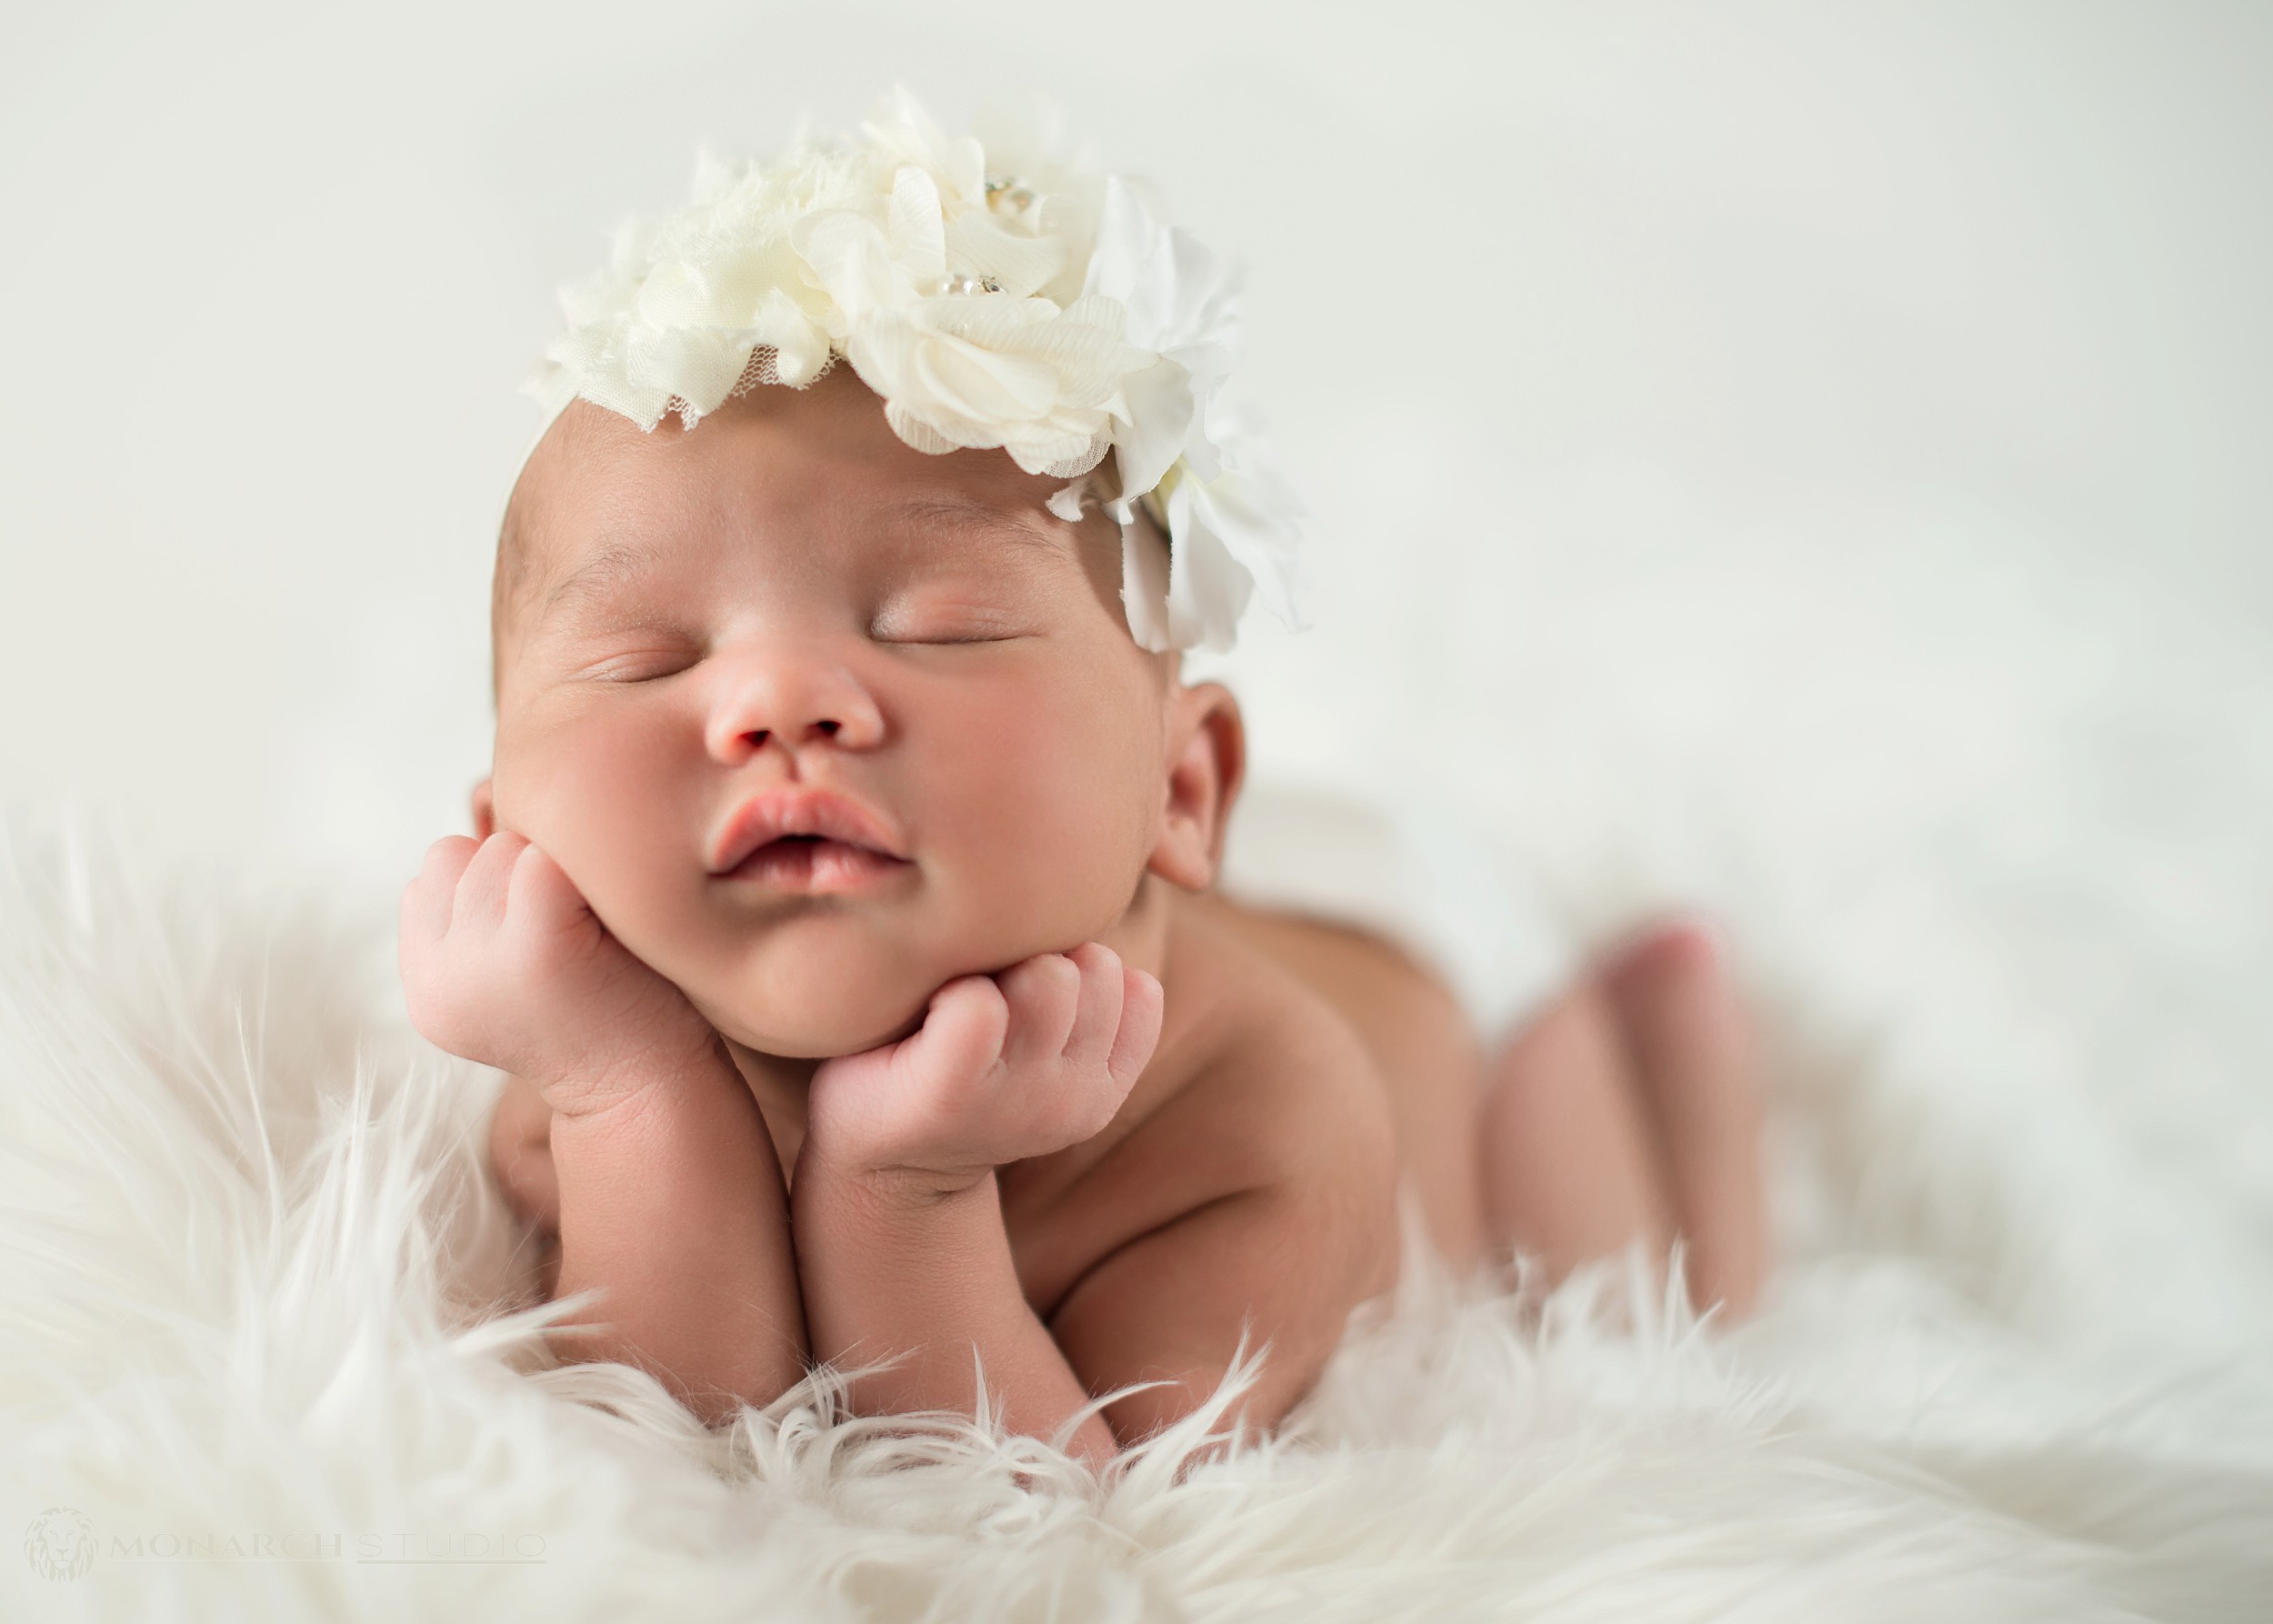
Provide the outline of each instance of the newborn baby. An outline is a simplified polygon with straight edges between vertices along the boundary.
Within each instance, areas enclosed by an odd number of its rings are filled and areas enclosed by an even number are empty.
[[[1329,921],[1247,910],[1212,891],[1245,755],[1237,704],[1140,632],[1128,583],[1171,570],[1171,541],[1142,509],[1117,516],[1003,449],[923,443],[853,346],[854,367],[719,400],[691,427],[576,398],[557,413],[516,485],[499,548],[493,607],[498,718],[492,776],[476,793],[477,838],[440,841],[404,899],[401,963],[413,1020],[438,1046],[509,1072],[492,1148],[508,1198],[555,1246],[547,1288],[600,1291],[596,1326],[562,1342],[566,1354],[642,1365],[708,1419],[770,1399],[822,1360],[864,1369],[850,1392],[863,1411],[976,1410],[980,1379],[1005,1424],[1099,1459],[1186,1413],[1215,1388],[1243,1343],[1268,1348],[1243,1418],[1272,1426],[1312,1383],[1354,1307],[1394,1280],[1402,1179],[1455,1262],[1516,1245],[1562,1268],[1637,1240],[1659,1252],[1684,1235],[1694,1293],[1741,1309],[1760,1270],[1753,1106],[1741,1018],[1704,935],[1661,927],[1584,977],[1487,1060],[1450,996],[1387,943]]]

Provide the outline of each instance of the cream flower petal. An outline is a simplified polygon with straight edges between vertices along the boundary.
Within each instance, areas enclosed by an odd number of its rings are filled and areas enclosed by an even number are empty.
[[[966,201],[984,200],[985,156],[981,145],[973,138],[952,139],[946,136],[903,85],[886,95],[876,116],[864,124],[863,130],[876,151],[900,163],[916,165],[931,174],[944,194]]]
[[[944,278],[946,273],[946,240],[938,190],[928,174],[910,165],[898,170],[894,177],[889,207],[889,234],[892,258],[917,286],[926,286]]]
[[[1190,375],[1177,361],[1163,358],[1122,380],[1127,426],[1116,438],[1115,454],[1122,491],[1142,493],[1155,488],[1184,453],[1196,414]]]
[[[1219,533],[1202,517],[1203,502],[1197,481],[1181,481],[1169,496],[1170,571],[1166,604],[1169,639],[1174,647],[1223,650],[1230,647],[1237,621],[1254,588],[1254,576],[1232,554]]]
[[[827,365],[832,354],[827,334],[795,300],[779,289],[770,290],[749,323],[757,344],[774,350],[776,380],[796,388],[812,383]]]
[[[1152,653],[1192,645],[1177,641],[1173,636],[1169,601],[1172,562],[1168,549],[1162,546],[1156,533],[1126,520],[1122,526],[1123,558],[1122,598],[1126,621],[1138,646]]]
[[[1302,533],[1291,516],[1295,510],[1291,496],[1267,476],[1254,472],[1227,474],[1213,482],[1190,481],[1190,519],[1194,531],[1212,537],[1247,576],[1274,615],[1294,629],[1304,625],[1298,604],[1301,576],[1297,554]],[[1221,635],[1228,638],[1238,611],[1234,610]]]
[[[999,291],[1022,298],[1037,293],[1061,273],[1067,259],[1066,245],[1052,236],[1015,234],[983,214],[968,213],[957,217],[945,228],[948,271],[996,285]]]
[[[1070,154],[1046,118],[989,114],[980,139],[947,137],[904,89],[886,97],[854,141],[802,139],[772,165],[701,155],[692,203],[676,213],[616,232],[606,270],[562,290],[566,326],[527,386],[549,416],[581,396],[650,428],[673,411],[691,426],[738,390],[762,384],[809,385],[841,355],[884,401],[887,423],[906,444],[926,452],[999,447],[1026,471],[1071,480],[1116,456],[1112,511],[1125,523],[1124,596],[1132,634],[1147,647],[1226,646],[1250,599],[1295,619],[1300,516],[1247,429],[1222,403],[1237,349],[1237,279],[1228,265],[1167,219],[1147,188]],[[1170,537],[1166,556],[1131,515],[1142,499],[1157,503]],[[1048,496],[1053,514],[1077,520],[1086,492],[1069,485]]]
[[[627,375],[633,379],[687,403],[693,417],[716,410],[733,388],[747,364],[752,345],[746,339],[737,343],[732,334],[714,329],[664,329],[635,328],[627,345]]]

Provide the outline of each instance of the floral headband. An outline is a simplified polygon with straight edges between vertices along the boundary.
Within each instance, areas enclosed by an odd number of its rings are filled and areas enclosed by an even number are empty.
[[[776,165],[701,160],[692,203],[673,214],[620,229],[608,268],[561,292],[567,324],[528,386],[551,419],[579,396],[651,428],[671,413],[689,427],[728,398],[761,385],[808,386],[841,356],[883,401],[889,426],[917,451],[1002,447],[1026,471],[1070,480],[1046,505],[1070,522],[1096,495],[1122,526],[1125,609],[1135,638],[1146,648],[1228,648],[1248,600],[1257,596],[1288,626],[1297,626],[1299,510],[1220,395],[1237,355],[1236,286],[1229,267],[1187,233],[1164,225],[1138,185],[1060,157],[1029,129],[1005,127],[951,141],[903,89],[886,98],[855,141],[801,140]],[[1167,568],[1133,524],[1138,501],[1168,534]],[[1111,454],[1111,478],[1092,475]]]

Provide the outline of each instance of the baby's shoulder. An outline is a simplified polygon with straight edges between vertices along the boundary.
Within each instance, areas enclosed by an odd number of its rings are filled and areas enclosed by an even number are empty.
[[[1356,1174],[1394,1159],[1393,1127],[1384,1089],[1369,1053],[1342,1015],[1318,993],[1225,921],[1217,906],[1207,898],[1178,898],[1163,977],[1168,1017],[1162,1047],[1167,1091],[1148,1114],[1147,1127],[1177,1141],[1207,1139],[1248,1179],[1260,1183],[1328,1172]]]
[[[1393,1118],[1367,1050],[1337,1011],[1268,957],[1220,926],[1205,904],[1177,909],[1161,977],[1166,997],[1163,1040],[1120,1115],[1096,1140],[1014,1169],[1001,1188],[1006,1220],[1027,1298],[1046,1315],[1101,1258],[1205,1209],[1236,1202],[1267,1215],[1271,1232],[1298,1232],[1320,1268],[1357,1260],[1367,1279],[1379,1271],[1367,1260],[1392,1256],[1396,1232],[1397,1155]]]

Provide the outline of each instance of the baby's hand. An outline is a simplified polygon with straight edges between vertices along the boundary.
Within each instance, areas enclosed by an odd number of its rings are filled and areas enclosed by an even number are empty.
[[[1066,954],[1038,955],[995,977],[970,976],[947,984],[932,997],[920,1029],[900,1042],[826,1062],[814,1074],[806,1152],[842,1174],[904,1176],[939,1193],[968,1187],[999,1166],[1066,1148],[1094,1136],[1111,1120],[1150,1058],[1161,1030],[1162,994],[1157,979],[1124,967],[1115,952],[1093,942]]]
[[[436,842],[403,898],[398,958],[412,1021],[424,1036],[449,1052],[511,1072],[536,1085],[554,1110],[577,1116],[614,1104],[659,1072],[700,1062],[715,1049],[716,1033],[681,993],[609,935],[569,878],[550,857],[520,836],[499,831],[480,843],[458,836]]]

